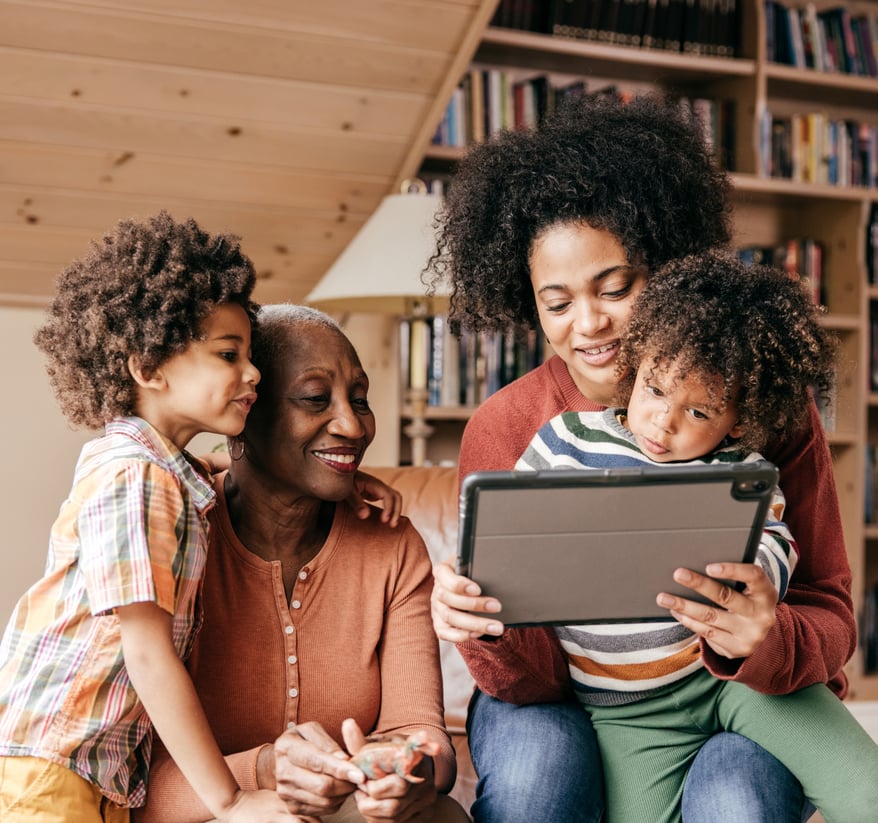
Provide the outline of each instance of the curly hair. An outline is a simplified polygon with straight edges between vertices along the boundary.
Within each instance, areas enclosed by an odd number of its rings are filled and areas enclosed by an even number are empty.
[[[239,303],[254,323],[258,306],[250,300],[255,283],[254,265],[241,251],[236,236],[206,234],[192,218],[178,224],[165,210],[141,222],[122,220],[99,241],[92,243],[86,255],[67,266],[57,278],[57,292],[49,308],[47,321],[35,332],[34,341],[47,358],[47,369],[54,392],[64,414],[74,424],[97,429],[114,417],[134,414],[137,390],[127,364],[130,354],[139,356],[146,370],[155,369],[201,336],[203,320],[220,304]]]
[[[813,389],[826,398],[834,382],[836,338],[819,323],[821,309],[813,303],[803,283],[780,269],[766,266],[749,267],[727,250],[694,254],[668,264],[652,278],[635,303],[617,361],[619,400],[630,397],[638,367],[646,358],[654,364],[674,362],[683,379],[690,374],[698,378],[721,376],[723,397],[710,397],[720,405],[733,400],[745,434],[736,443],[742,450],[760,450],[768,439],[783,431],[795,430],[804,423]]]
[[[287,303],[261,305],[257,317],[257,323],[253,335],[251,360],[263,376],[263,391],[273,366],[279,366],[287,361],[290,354],[291,333],[307,327],[321,327],[335,331],[341,336],[347,338],[339,323],[329,315],[317,309],[303,305]]]
[[[438,221],[437,250],[426,268],[432,288],[446,283],[451,289],[451,329],[497,330],[505,328],[537,328],[537,311],[530,281],[529,258],[534,239],[553,225],[579,221],[614,234],[623,246],[631,262],[655,269],[672,259],[729,242],[731,221],[730,182],[716,163],[697,120],[682,104],[654,96],[643,95],[624,102],[614,97],[589,97],[567,102],[537,130],[507,131],[488,142],[473,146],[459,163]]]

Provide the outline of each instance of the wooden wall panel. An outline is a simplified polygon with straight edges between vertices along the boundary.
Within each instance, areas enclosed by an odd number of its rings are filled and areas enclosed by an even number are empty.
[[[185,18],[327,35],[332,37],[371,40],[389,44],[409,44],[421,42],[424,30],[431,31],[431,48],[451,54],[457,49],[471,22],[473,11],[480,5],[479,0],[462,0],[456,3],[437,0],[321,0],[257,0],[245,4],[237,0],[87,0],[87,2],[68,2],[67,5],[93,6]]]
[[[285,130],[269,124],[254,123],[246,124],[234,116],[224,120],[164,115],[120,108],[112,109],[82,105],[74,106],[43,102],[22,98],[0,97],[0,140],[30,141],[41,144],[74,146],[136,153],[145,151],[172,156],[198,158],[221,162],[251,162],[258,158],[260,164],[303,169],[359,173],[371,172],[390,177],[397,168],[399,154],[408,144],[399,137],[370,137],[339,131],[335,133],[304,130]]]
[[[148,215],[164,207],[178,217],[193,216],[209,230],[236,232],[257,267],[261,300],[303,300],[379,203],[412,169],[412,159],[422,154],[443,112],[447,97],[470,59],[496,0],[0,0],[0,301],[16,304],[45,302],[59,270],[122,217]]]
[[[429,95],[406,92],[392,92],[243,75],[226,72],[122,62],[110,59],[61,54],[48,54],[7,47],[0,49],[0,94],[71,105],[80,104],[158,112],[183,116],[202,116],[243,123],[254,121],[296,129],[324,129],[328,131],[356,131],[376,137],[410,134],[423,119],[432,100]]]
[[[27,186],[136,194],[166,199],[183,195],[207,200],[225,201],[229,204],[278,206],[323,212],[334,211],[338,216],[348,214],[364,219],[386,190],[386,178],[376,175],[364,175],[311,172],[294,168],[281,168],[244,163],[224,162],[221,168],[204,159],[180,158],[153,154],[63,146],[53,146],[17,141],[0,141],[0,180],[19,185],[27,195]]]
[[[164,16],[34,0],[0,2],[0,45],[151,63],[359,87],[435,94],[449,64],[449,55],[415,42],[400,45],[320,34]]]

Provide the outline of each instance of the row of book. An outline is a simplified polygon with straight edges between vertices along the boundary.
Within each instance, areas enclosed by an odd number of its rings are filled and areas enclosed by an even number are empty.
[[[463,330],[459,337],[451,334],[444,316],[422,318],[407,318],[400,323],[400,348],[402,388],[404,393],[408,388],[426,388],[428,392],[428,405],[449,407],[478,405],[497,390],[539,365],[545,356],[543,340],[533,329],[519,334],[513,332],[479,333]]]
[[[799,7],[773,0],[764,0],[767,43],[767,59],[773,62],[826,72],[839,72],[859,76],[878,77],[878,10],[851,11],[845,6],[819,9],[811,1]]]
[[[406,318],[400,324],[400,374],[403,393],[409,388],[427,389],[428,405],[445,407],[476,406],[497,390],[539,365],[545,357],[546,349],[542,336],[533,330],[490,333],[479,333],[463,330],[459,337],[451,333],[444,315],[420,318]],[[775,265],[808,283],[815,303],[824,304],[822,267],[823,251],[821,244],[812,237],[791,238],[773,246],[749,246],[738,249],[740,258],[749,264]]]
[[[455,90],[433,138],[434,145],[462,147],[485,140],[502,130],[538,128],[547,116],[570,97],[586,95],[614,95],[623,99],[631,96],[631,92],[612,86],[589,90],[583,78],[558,80],[544,74],[523,74],[519,71],[487,67],[473,67],[466,74]],[[722,167],[730,171],[735,170],[735,104],[733,100],[679,97],[679,105],[688,107],[700,121]]]
[[[459,147],[482,141],[502,130],[538,128],[545,118],[568,98],[586,94],[586,82],[581,79],[569,79],[560,83],[543,74],[524,76],[519,72],[496,68],[473,67],[464,76],[453,93],[442,120],[433,137],[433,144]]]
[[[625,46],[656,49],[711,56],[733,57],[737,52],[739,26],[737,0],[500,0],[492,25]]]
[[[822,112],[816,111],[782,116],[767,112],[762,122],[762,172],[765,176],[832,185],[878,187],[878,124],[851,119],[835,119]]]

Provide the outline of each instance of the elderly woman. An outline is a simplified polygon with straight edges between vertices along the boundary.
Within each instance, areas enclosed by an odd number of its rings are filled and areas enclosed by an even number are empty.
[[[259,396],[242,434],[230,441],[231,467],[214,480],[219,502],[212,514],[211,543],[204,585],[204,623],[188,666],[216,737],[242,787],[275,788],[294,814],[331,821],[467,821],[464,811],[443,793],[452,787],[456,770],[454,752],[444,726],[438,647],[430,622],[431,563],[422,539],[404,517],[395,529],[376,507],[362,520],[344,501],[353,496],[355,475],[375,432],[375,420],[367,398],[369,382],[352,345],[331,317],[301,306],[277,305],[262,308],[254,335],[252,359],[263,375]],[[347,757],[362,745],[363,734],[409,734],[421,730],[434,746],[415,769],[416,783],[394,775],[369,780]],[[204,821],[210,817],[161,747],[154,757],[148,804],[138,821]]]

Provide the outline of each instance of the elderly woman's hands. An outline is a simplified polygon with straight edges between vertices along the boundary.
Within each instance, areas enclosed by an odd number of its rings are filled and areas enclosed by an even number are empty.
[[[288,729],[274,744],[274,779],[277,793],[293,814],[323,816],[336,812],[355,789],[366,780],[365,775],[350,763],[348,756],[318,722],[307,722]],[[260,785],[264,785],[261,774]]]
[[[496,618],[482,617],[472,612],[492,613],[500,611],[501,605],[496,598],[481,596],[481,590],[477,583],[466,577],[456,574],[451,560],[447,559],[433,566],[434,583],[431,599],[431,611],[434,630],[439,639],[455,643],[478,638],[484,635],[500,636],[505,628]]]
[[[658,605],[668,609],[674,618],[701,637],[717,654],[730,659],[750,657],[763,642],[776,621],[777,592],[762,568],[750,563],[718,563],[707,566],[708,577],[686,569],[677,569],[674,574],[675,581],[699,593],[721,608],[662,592],[655,598]],[[740,593],[715,578],[740,581],[746,584]]]
[[[431,757],[425,757],[411,772],[422,779],[422,783],[412,783],[397,775],[393,775],[367,780],[357,788],[356,801],[359,812],[367,821],[402,823],[413,819],[434,805],[437,798]],[[348,719],[343,722],[342,733],[347,750],[354,756],[366,743],[365,735],[353,719]]]
[[[277,793],[292,813],[304,817],[329,815],[337,812],[351,794],[355,792],[358,809],[366,821],[404,823],[416,817],[436,802],[437,794],[433,778],[432,760],[426,756],[412,771],[424,781],[412,784],[396,774],[371,780],[349,762],[349,756],[328,734],[320,724],[310,721],[287,730],[275,743],[273,771],[268,760],[271,748],[260,754],[259,785],[268,787],[274,784]],[[354,720],[346,719],[342,728],[345,745],[353,756],[365,744],[365,736]]]

